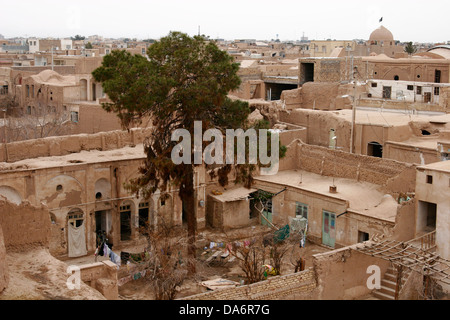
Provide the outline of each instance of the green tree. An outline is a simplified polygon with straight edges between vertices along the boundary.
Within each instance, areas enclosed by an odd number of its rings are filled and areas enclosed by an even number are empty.
[[[93,46],[91,42],[88,42],[85,47],[87,49],[93,49]]]
[[[134,55],[122,50],[116,50],[105,56],[102,65],[93,72],[94,79],[100,83],[111,101],[102,105],[107,112],[115,112],[121,120],[122,125],[126,128],[141,122],[143,117],[150,117],[152,124],[152,132],[143,145],[147,156],[143,165],[140,169],[140,176],[128,183],[129,190],[146,198],[158,190],[162,192],[162,199],[169,185],[177,186],[186,216],[188,237],[188,253],[195,258],[195,237],[197,226],[195,211],[195,191],[193,181],[195,166],[194,159],[194,144],[191,142],[191,150],[182,150],[190,154],[191,163],[174,164],[171,157],[172,150],[179,143],[172,141],[172,133],[178,129],[186,129],[194,138],[194,123],[200,120],[202,124],[202,133],[209,129],[214,128],[223,132],[227,129],[247,128],[247,120],[250,110],[247,102],[228,99],[228,93],[238,88],[241,82],[237,73],[239,66],[228,53],[219,49],[216,44],[202,36],[190,37],[182,32],[173,32],[152,44],[147,51],[148,59],[140,55]],[[250,165],[241,170],[248,180],[256,166]],[[227,169],[221,171],[227,173]]]
[[[76,36],[70,38],[73,40],[85,40],[85,37],[80,35],[76,35]]]
[[[411,56],[412,55],[417,52],[417,46],[413,45],[413,43],[412,42],[408,42],[405,47],[404,50],[409,55]]]

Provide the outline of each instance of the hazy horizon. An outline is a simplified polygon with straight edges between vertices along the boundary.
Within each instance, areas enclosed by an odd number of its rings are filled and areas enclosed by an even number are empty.
[[[117,0],[80,0],[76,2],[49,0],[34,1],[30,0],[20,0],[2,4],[2,19],[0,23],[0,33],[6,38],[22,37],[53,38],[68,38],[78,35],[88,37],[96,34],[105,38],[158,39],[166,35],[171,31],[181,31],[193,36],[199,32],[213,39],[222,38],[227,40],[244,39],[292,41],[300,40],[303,35],[310,40],[334,39],[338,40],[369,39],[370,33],[382,25],[391,31],[395,40],[403,42],[437,43],[450,41],[448,13],[450,8],[450,0],[430,0],[426,2],[415,0],[380,0],[376,2],[364,0],[344,0],[340,1],[324,0],[315,2],[307,1],[282,0],[277,2],[265,0],[256,1],[250,0],[239,1],[231,0],[226,2],[198,0],[185,1],[181,0],[158,1],[130,0],[125,3]],[[423,13],[426,8],[440,8],[427,15]]]

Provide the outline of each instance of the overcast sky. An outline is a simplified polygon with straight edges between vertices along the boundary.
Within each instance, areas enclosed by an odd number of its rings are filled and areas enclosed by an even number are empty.
[[[450,41],[450,0],[309,0],[228,0],[222,1],[208,0],[101,0],[18,0],[1,2],[0,33],[7,38],[16,37],[69,37],[79,34],[83,36],[98,35],[105,37],[152,38],[159,38],[166,35],[171,31],[181,31],[192,35],[197,34],[200,26],[200,32],[212,38],[222,38],[230,40],[244,38],[263,40],[279,39],[284,40],[300,40],[303,34],[311,40],[335,39],[337,40],[368,39],[371,32],[380,26],[379,19],[383,16],[383,25],[393,33],[395,40],[419,42],[442,42]]]

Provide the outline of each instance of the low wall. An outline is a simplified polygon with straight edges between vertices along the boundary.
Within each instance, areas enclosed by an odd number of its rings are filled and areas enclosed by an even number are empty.
[[[0,226],[2,227],[3,233],[4,245],[7,251],[12,251],[16,252],[25,251],[35,247],[43,247],[48,248],[50,240],[50,231],[51,221],[49,211],[45,208],[37,208],[27,204],[21,204],[20,206],[4,201],[0,201]]]
[[[383,155],[384,158],[391,159],[404,162],[413,163],[423,165],[441,161],[441,156],[439,152],[435,149],[420,147],[420,148],[413,145],[409,145],[404,143],[397,142],[387,141],[384,146]]]
[[[50,216],[48,210],[41,208],[36,208],[26,204],[18,206],[6,201],[0,200],[0,293],[8,286],[9,278],[9,274],[6,256],[6,252],[22,252],[37,247],[48,247],[50,238]]]
[[[380,275],[382,278],[389,265],[389,261],[373,257],[354,250],[357,245],[355,245],[331,251],[326,253],[318,254],[313,256],[313,263],[317,276],[317,280],[318,300],[349,300],[358,299],[371,293],[371,289],[367,287],[367,280],[374,272],[368,272],[368,266],[376,266],[380,268]]]
[[[309,269],[301,272],[283,276],[272,277],[267,280],[248,285],[211,291],[192,296],[182,298],[178,300],[274,300],[291,299],[295,296],[298,300],[298,295],[303,299],[314,299],[314,295],[312,293],[316,287],[316,283],[314,271]]]
[[[143,142],[149,129],[133,129],[129,131],[117,131],[105,132],[94,134],[84,134],[56,137],[52,137],[23,141],[8,143],[7,145],[2,144],[0,148],[0,162],[13,162],[33,158],[64,155],[72,153],[78,153],[82,151],[97,150],[112,150],[121,148],[127,145],[135,145]]]
[[[105,261],[99,262],[80,266],[81,280],[104,295],[106,299],[111,300],[118,300],[118,287],[117,266],[112,262],[107,260]]]
[[[393,186],[391,192],[411,192],[415,190],[415,167],[414,165],[387,159],[372,157],[349,153],[318,146],[304,144],[299,142],[297,145],[297,168],[321,175],[352,179],[358,181],[362,181],[379,185]],[[401,184],[393,182],[397,177],[401,180]]]

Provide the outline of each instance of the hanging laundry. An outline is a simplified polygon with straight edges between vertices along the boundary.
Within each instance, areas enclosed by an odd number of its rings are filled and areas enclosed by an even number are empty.
[[[110,260],[117,265],[118,270],[119,269],[121,265],[121,261],[120,256],[115,253],[114,252],[110,250],[109,253],[110,251]]]

